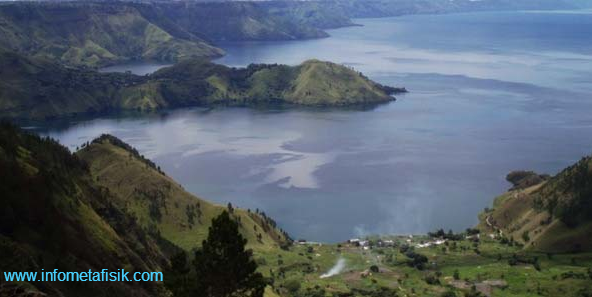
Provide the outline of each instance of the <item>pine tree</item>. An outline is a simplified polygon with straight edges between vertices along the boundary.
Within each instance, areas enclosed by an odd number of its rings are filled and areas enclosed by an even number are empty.
[[[174,296],[178,297],[191,296],[194,289],[194,284],[191,280],[190,268],[187,259],[187,255],[184,251],[180,251],[173,255],[170,260],[171,264],[170,268],[165,272],[165,279],[164,277],[165,284],[173,294]]]
[[[203,243],[201,249],[196,252],[194,263],[196,273],[197,289],[196,296],[216,297],[241,296],[259,297],[263,295],[266,284],[262,275],[256,271],[257,267],[250,250],[245,250],[246,241],[239,232],[237,221],[232,220],[228,212],[224,211],[217,217],[213,219],[207,239]]]

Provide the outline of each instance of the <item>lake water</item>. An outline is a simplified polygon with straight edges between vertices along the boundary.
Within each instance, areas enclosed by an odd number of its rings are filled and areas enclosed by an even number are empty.
[[[124,72],[129,71],[135,74],[140,75],[144,75],[152,73],[159,69],[163,67],[169,66],[172,64],[161,63],[155,62],[151,63],[143,62],[129,62],[131,63],[120,64],[106,67],[99,69],[99,72]]]
[[[191,192],[218,203],[230,202],[241,207],[264,210],[295,238],[323,241],[338,241],[370,233],[421,233],[438,228],[461,230],[476,224],[478,212],[490,205],[494,197],[509,188],[504,176],[514,169],[529,169],[553,174],[592,151],[592,15],[590,11],[479,13],[355,20],[364,26],[331,30],[327,39],[289,42],[223,44],[228,55],[218,61],[236,67],[255,62],[296,64],[311,57],[351,65],[381,83],[407,87],[410,93],[398,97],[397,101],[368,110],[314,109],[267,110],[242,108],[186,109],[133,117],[112,117],[65,123],[51,123],[37,130],[55,138],[72,148],[103,133],[111,133],[121,138],[152,159]]]

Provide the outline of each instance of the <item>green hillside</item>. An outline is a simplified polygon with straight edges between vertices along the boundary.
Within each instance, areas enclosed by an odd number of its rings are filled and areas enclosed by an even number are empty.
[[[0,203],[0,272],[53,270],[68,271],[82,271],[108,269],[113,271],[123,268],[127,271],[163,271],[170,267],[169,258],[183,249],[190,251],[198,247],[206,236],[212,219],[228,207],[218,206],[189,194],[157,168],[152,162],[139,155],[133,148],[111,136],[103,136],[74,154],[53,140],[24,133],[8,124],[0,124],[0,190],[3,194]],[[55,296],[104,296],[111,294],[118,296],[169,296],[162,282],[86,282],[73,285],[67,282],[47,282],[15,283],[5,286],[4,279],[0,284],[0,296],[13,296],[10,290],[30,293],[43,292]],[[275,250],[289,242],[285,234],[275,228],[275,222],[264,214],[231,208],[231,217],[239,223],[241,232],[248,241],[248,248],[261,252]]]
[[[404,89],[397,89],[383,86],[370,80],[362,74],[346,67],[332,63],[315,60],[308,60],[296,68],[296,77],[284,94],[286,101],[298,104],[309,105],[337,105],[368,104],[389,101],[393,100],[390,94],[400,92],[404,92]]]
[[[175,61],[186,58],[197,57],[211,57],[220,56],[223,52],[193,35],[174,34],[181,29],[167,27],[168,31],[147,20],[138,10],[129,5],[113,3],[92,4],[78,3],[14,3],[0,5],[0,46],[34,57],[44,57],[70,65],[99,66],[139,59],[146,60]]]
[[[318,106],[340,106],[362,104],[374,104],[394,100],[391,94],[406,90],[383,86],[344,66],[315,60],[307,61],[298,66],[254,64],[246,68],[231,68],[201,59],[184,60],[170,67],[164,68],[148,76],[118,73],[101,73],[91,70],[66,67],[43,58],[31,58],[0,48],[0,118],[38,119],[126,110],[139,110],[143,111],[186,106],[233,105],[245,106],[262,104],[279,103]]]
[[[192,34],[211,41],[236,41],[257,40],[261,41],[292,40],[327,37],[327,33],[321,30],[322,26],[317,22],[309,22],[314,14],[319,19],[324,18],[335,26],[346,25],[350,23],[349,18],[328,13],[321,13],[308,9],[311,14],[298,13],[298,8],[304,5],[290,6],[283,1],[277,2],[255,2],[235,1],[219,3],[179,2],[160,3],[148,6],[144,5],[136,6],[141,13],[153,22],[165,27],[164,23],[172,23]]]
[[[199,245],[206,237],[212,219],[229,207],[216,205],[197,197],[187,192],[177,183],[162,172],[151,162],[143,158],[133,149],[112,136],[104,135],[83,148],[76,154],[89,165],[90,172],[97,184],[110,190],[116,200],[112,201],[119,207],[128,209],[130,213],[143,228],[154,230],[167,240],[189,251]],[[240,223],[241,233],[248,241],[250,249],[269,249],[278,248],[287,242],[286,236],[276,230],[274,221],[261,215],[240,209],[233,209],[232,214]]]
[[[71,114],[101,112],[112,108],[117,97],[118,90],[128,83],[133,81],[124,75],[114,74],[102,75],[90,70],[68,68],[42,58],[28,58],[22,55],[0,48],[0,108],[2,117],[17,118],[44,118],[57,116],[63,114]]]
[[[236,69],[197,60],[187,60],[170,67],[159,70],[151,76],[159,83],[161,92],[154,94],[153,101],[157,101],[160,95],[164,96],[170,102],[174,102],[178,105],[189,104],[188,100],[202,104],[222,104],[243,105],[277,103],[317,106],[334,106],[381,103],[394,100],[391,94],[406,90],[383,86],[370,80],[359,73],[342,65],[314,60],[306,61],[297,66],[254,64],[242,69]]]
[[[349,18],[321,5],[314,5],[278,2],[261,3],[253,2],[227,2],[223,3],[159,2],[150,3],[116,2],[0,2],[0,46],[28,56],[45,58],[72,66],[98,67],[127,61],[150,60],[173,62],[188,58],[221,56],[223,51],[211,44],[217,41],[267,40],[291,40],[327,37],[327,33],[320,28],[330,28],[351,25]]]
[[[165,250],[159,247],[160,237],[144,230],[125,210],[113,206],[111,201],[115,199],[106,188],[96,185],[91,177],[86,164],[55,141],[23,133],[8,125],[2,123],[0,130],[0,188],[2,195],[0,203],[0,271],[38,271],[45,270],[75,271],[108,269],[113,270],[124,268],[129,271],[158,271],[167,266],[168,262]],[[158,283],[133,283],[111,282],[106,284],[89,282],[74,287],[63,282],[36,282],[21,285],[33,292],[38,290],[58,296],[60,292],[68,295],[103,296],[109,292],[121,296],[156,296],[163,295],[164,287]]]
[[[478,11],[542,9],[572,9],[581,6],[577,1],[559,0],[526,1],[504,0],[477,1],[467,0],[407,0],[399,1],[377,0],[330,0],[326,1],[204,1],[190,2],[186,1],[120,2],[105,1],[95,2],[58,1],[54,2],[10,2],[0,3],[0,46],[31,56],[48,58],[69,65],[96,67],[133,60],[176,61],[187,58],[220,56],[224,52],[211,43],[220,41],[250,41],[292,40],[327,37],[328,33],[322,30],[354,25],[351,18],[386,17],[410,14],[443,13]]]
[[[539,184],[524,188],[519,188],[512,190],[496,199],[492,208],[481,215],[481,227],[487,230],[494,230],[501,233],[503,237],[524,245],[525,249],[547,252],[567,252],[592,251],[592,170],[592,157],[586,157],[546,181],[540,180]]]

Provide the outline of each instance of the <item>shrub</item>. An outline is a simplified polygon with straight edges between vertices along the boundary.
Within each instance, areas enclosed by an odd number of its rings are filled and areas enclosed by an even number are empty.
[[[413,251],[408,251],[405,255],[409,258],[411,259],[407,261],[408,266],[418,268],[416,269],[423,270],[425,267],[425,265],[428,261],[427,257],[423,255],[417,253]]]
[[[529,242],[530,240],[529,233],[528,231],[524,231],[522,235],[522,240],[523,238],[524,242]]]
[[[426,275],[424,279],[427,284],[432,285],[439,285],[440,283],[439,279],[435,276],[432,274]]]
[[[301,286],[301,282],[295,279],[290,279],[285,282],[283,286],[289,291],[289,292],[294,293],[300,290]]]

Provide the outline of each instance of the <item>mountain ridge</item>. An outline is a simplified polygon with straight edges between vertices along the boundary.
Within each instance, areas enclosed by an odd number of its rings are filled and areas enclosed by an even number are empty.
[[[209,219],[227,209],[239,223],[241,232],[248,241],[251,249],[263,251],[289,244],[290,238],[277,228],[274,221],[261,213],[254,213],[229,206],[225,207],[209,203],[186,192],[128,145],[112,136],[102,136],[73,154],[54,140],[33,135],[5,123],[0,123],[0,188],[3,194],[0,200],[0,271],[54,271],[82,271],[107,269],[114,271],[122,268],[129,272],[164,271],[170,268],[170,257],[183,249],[188,252],[200,247],[211,223]],[[171,296],[162,282],[84,282],[74,285],[68,282],[20,282],[6,287],[3,278],[0,282],[0,293],[6,293],[3,289],[55,296],[104,296],[110,294],[117,296]],[[193,218],[195,222],[190,230],[173,220],[175,203],[191,205],[200,204],[187,210],[187,215],[177,217],[185,222]],[[116,185],[108,176],[117,173],[141,175],[143,181],[128,175],[135,185]],[[160,222],[153,217],[156,212],[160,212]]]
[[[260,214],[228,206],[217,205],[195,196],[187,192],[176,182],[166,175],[153,163],[139,154],[131,147],[115,137],[110,135],[103,135],[81,149],[75,154],[89,165],[91,174],[98,184],[116,193],[117,200],[113,202],[126,208],[136,217],[140,225],[147,229],[156,228],[163,238],[188,251],[198,247],[202,240],[206,238],[210,221],[222,211],[232,209],[231,214],[239,220],[242,234],[249,242],[249,247],[256,249],[274,247],[278,248],[289,241],[287,235],[281,232],[276,232],[275,223],[270,219]],[[250,230],[260,230],[256,234]]]
[[[0,5],[0,20],[2,24],[0,32],[0,46],[34,57],[45,57],[68,65],[97,67],[139,59],[149,60],[172,61],[193,57],[220,57],[224,51],[212,46],[196,36],[176,34],[180,29],[166,31],[148,20],[136,9],[132,6],[119,3],[85,3],[81,2],[63,3],[18,3]]]

